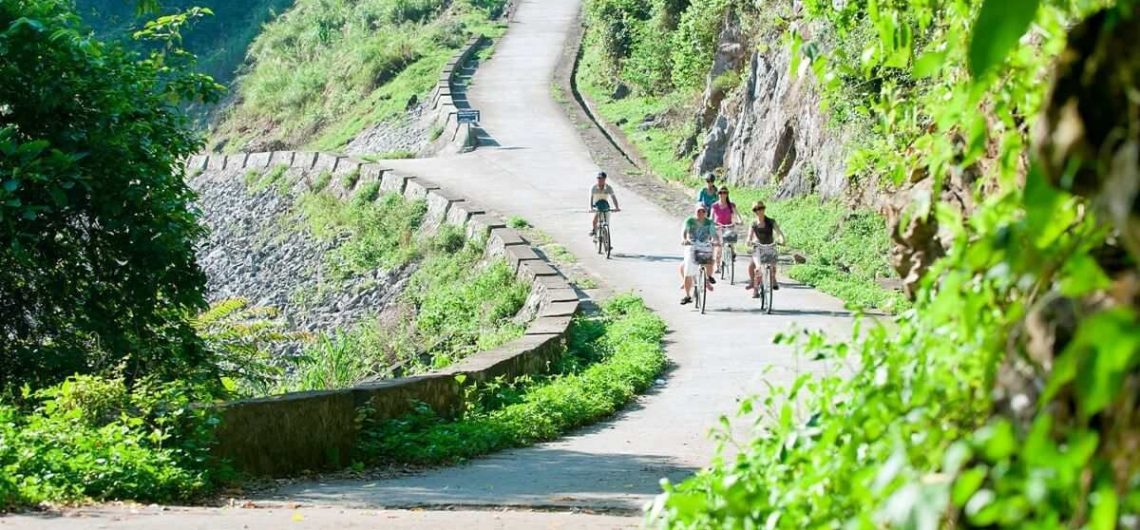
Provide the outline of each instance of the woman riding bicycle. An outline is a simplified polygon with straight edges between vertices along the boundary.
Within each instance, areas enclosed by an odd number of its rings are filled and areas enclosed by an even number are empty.
[[[736,209],[736,205],[729,199],[729,191],[727,187],[721,187],[718,192],[718,200],[711,207],[710,212],[717,229],[717,234],[721,242],[725,242],[725,234],[732,232],[733,225],[741,221]],[[719,267],[722,261],[721,256],[724,250],[723,245],[716,247],[714,254],[714,262]]]
[[[715,281],[712,275],[712,249],[719,242],[713,222],[707,215],[708,209],[704,204],[697,204],[695,216],[688,218],[685,222],[683,230],[683,245],[685,245],[684,260],[680,268],[683,284],[684,297],[681,301],[682,305],[692,302],[691,291],[693,284],[693,277],[697,274],[705,274],[707,279],[706,287],[710,292]],[[697,254],[708,257],[702,263],[698,263]]]
[[[715,183],[716,178],[714,174],[710,173],[705,176],[706,185],[698,191],[697,202],[702,204],[709,208],[718,200],[718,189]]]
[[[590,211],[594,213],[592,224],[592,228],[589,235],[595,237],[600,216],[606,212],[615,211],[619,211],[618,201],[612,187],[606,183],[607,176],[605,172],[599,171],[596,176],[596,184],[590,187]]]
[[[757,270],[765,266],[769,267],[772,290],[778,290],[779,286],[776,279],[777,255],[774,244],[784,245],[785,237],[775,220],[765,215],[765,204],[761,201],[756,201],[752,209],[756,217],[749,232],[748,241],[749,246],[755,243],[764,246],[755,246],[748,272],[750,281],[746,288],[753,291],[753,298],[758,298],[760,295],[758,291],[760,283]]]

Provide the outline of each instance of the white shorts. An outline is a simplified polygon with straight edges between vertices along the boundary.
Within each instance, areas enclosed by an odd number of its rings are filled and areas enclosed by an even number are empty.
[[[701,268],[695,259],[696,251],[707,252],[711,260],[713,245],[710,243],[696,244],[683,247],[684,255],[684,274],[689,277],[695,277]]]

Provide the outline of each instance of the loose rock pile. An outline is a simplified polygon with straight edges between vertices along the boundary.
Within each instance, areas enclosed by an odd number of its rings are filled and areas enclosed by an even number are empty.
[[[292,208],[296,196],[272,186],[259,192],[248,189],[241,176],[228,171],[193,178],[191,185],[198,191],[203,223],[210,232],[197,252],[207,276],[210,302],[231,298],[245,298],[253,305],[277,308],[288,330],[311,333],[349,327],[371,314],[379,314],[401,290],[413,267],[390,271],[374,271],[370,274],[341,279],[330,278],[324,257],[337,247],[340,242],[317,239],[309,232],[302,216]]]

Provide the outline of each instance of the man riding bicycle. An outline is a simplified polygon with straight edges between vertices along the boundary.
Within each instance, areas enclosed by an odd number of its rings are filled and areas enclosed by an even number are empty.
[[[756,201],[752,209],[757,219],[752,223],[747,242],[750,246],[755,243],[763,246],[756,246],[749,267],[749,283],[745,288],[753,291],[753,298],[759,298],[759,287],[760,283],[757,270],[767,266],[770,272],[770,280],[773,290],[779,290],[776,278],[777,254],[773,243],[783,245],[785,241],[785,236],[774,219],[765,215],[765,204],[761,201]]]
[[[616,196],[612,187],[606,183],[607,174],[603,171],[598,171],[596,178],[596,184],[591,186],[590,195],[590,211],[594,213],[592,224],[592,228],[589,235],[594,236],[596,235],[598,223],[601,215],[605,212],[620,210]],[[609,207],[612,200],[612,208]]]
[[[710,292],[715,281],[712,275],[712,251],[714,246],[719,245],[719,240],[712,220],[707,216],[708,210],[704,204],[697,204],[695,216],[688,218],[685,222],[683,230],[683,245],[687,246],[680,270],[683,280],[682,288],[685,294],[680,303],[684,305],[692,302],[691,290],[693,285],[693,277],[697,274],[705,274],[707,279],[707,288]],[[707,257],[704,263],[698,263],[697,256],[698,252]]]
[[[741,221],[736,209],[735,205],[729,198],[729,191],[727,187],[721,187],[718,192],[718,201],[711,205],[710,212],[711,216],[716,226],[719,239],[723,244],[725,241],[725,234],[732,231],[733,225]],[[722,262],[721,255],[724,251],[723,245],[715,248],[714,263],[719,265]]]

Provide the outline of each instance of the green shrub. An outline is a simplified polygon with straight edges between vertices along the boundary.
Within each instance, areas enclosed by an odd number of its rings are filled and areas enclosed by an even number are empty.
[[[218,86],[206,77],[189,73],[193,58],[179,53],[177,32],[196,15],[172,16],[163,30],[146,29],[139,36],[160,50],[145,58],[93,38],[74,15],[72,3],[61,0],[27,0],[0,3],[0,178],[0,349],[0,387],[53,384],[74,373],[94,373],[105,367],[122,365],[128,380],[155,373],[167,377],[211,377],[208,357],[183,316],[205,307],[205,276],[194,259],[194,245],[203,232],[190,208],[194,195],[184,180],[182,160],[201,149],[201,142],[178,107],[187,102],[217,100]]]
[[[311,187],[311,192],[318,193],[326,189],[331,180],[332,176],[331,171],[325,170],[320,173],[317,176],[313,181]]]
[[[497,450],[522,446],[551,439],[571,429],[606,417],[650,386],[666,362],[661,344],[665,331],[665,323],[649,311],[638,298],[626,295],[607,302],[601,316],[577,317],[572,324],[568,350],[551,376],[524,380],[510,386],[496,381],[476,386],[469,392],[468,409],[460,419],[454,421],[437,418],[426,405],[410,416],[382,422],[370,420],[365,410],[357,458],[370,463],[396,462],[422,464],[452,463]]]
[[[352,171],[347,173],[342,176],[342,185],[346,190],[350,190],[354,188],[360,177],[360,173],[359,169],[355,169]]]
[[[528,228],[532,225],[524,218],[520,216],[514,215],[508,218],[507,221],[508,226],[517,229],[523,229]]]
[[[35,407],[29,412],[0,401],[0,477],[0,509],[46,502],[127,499],[158,502],[187,501],[207,491],[226,475],[209,454],[212,427],[217,421],[208,409],[191,406],[194,401],[210,397],[187,385],[142,383],[129,392],[121,379],[107,380],[82,376],[24,398]]]

